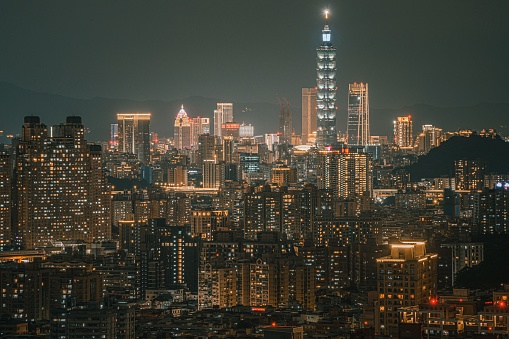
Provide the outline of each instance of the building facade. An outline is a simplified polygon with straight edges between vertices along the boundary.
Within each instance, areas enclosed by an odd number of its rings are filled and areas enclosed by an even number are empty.
[[[11,219],[12,197],[12,191],[11,158],[9,154],[0,154],[0,250],[3,250],[7,246],[11,244],[12,240]]]
[[[225,123],[229,122],[233,122],[233,103],[217,103],[217,108],[214,112],[214,135],[217,136],[222,136],[222,124]]]
[[[359,83],[349,84],[348,107],[347,134],[347,141],[348,145],[360,145],[365,146],[370,143],[369,106],[368,83]]]
[[[17,235],[21,236],[23,248],[28,249],[49,245],[52,241],[69,240],[83,240],[89,242],[107,240],[111,238],[111,221],[110,210],[111,204],[110,189],[102,168],[102,155],[101,146],[88,144],[84,137],[84,128],[80,117],[68,117],[65,123],[52,127],[50,134],[46,125],[40,123],[39,117],[26,117],[22,131],[22,138],[17,148],[16,167],[16,187],[18,220],[17,225]]]
[[[431,299],[436,297],[437,291],[437,272],[438,254],[426,253],[426,249],[425,242],[413,241],[407,242],[396,243],[391,245],[391,255],[376,259],[377,265],[377,281],[379,296],[379,304],[380,334],[388,335],[397,333],[399,320],[398,315],[398,308],[413,306],[429,302]]]
[[[327,150],[320,151],[318,159],[319,163],[317,170],[318,189],[327,189],[333,191],[335,197],[339,197],[344,198],[365,195],[372,196],[373,167],[372,162],[372,155],[363,151],[362,148],[349,148],[341,150]]]
[[[320,148],[338,143],[337,142],[336,121],[336,93],[337,91],[336,76],[337,67],[336,62],[336,49],[332,46],[331,37],[331,30],[326,22],[322,31],[322,43],[317,49],[317,130],[317,134],[316,145]],[[326,14],[326,21],[328,18],[328,14]]]
[[[315,134],[316,139],[317,121],[317,88],[302,88],[302,144],[308,144],[309,136]]]
[[[188,116],[182,105],[180,110],[175,120],[174,125],[174,144],[175,148],[179,150],[186,149],[191,149],[193,142],[193,135],[192,120]]]
[[[412,123],[411,116],[399,116],[394,122],[394,143],[401,148],[411,148],[413,145],[412,140],[413,142],[413,136]]]
[[[118,127],[118,151],[124,153],[129,153],[138,155],[138,159],[147,166],[150,162],[150,123],[151,113],[117,113]]]

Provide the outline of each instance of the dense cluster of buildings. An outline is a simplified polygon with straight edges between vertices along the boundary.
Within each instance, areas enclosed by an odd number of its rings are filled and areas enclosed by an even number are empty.
[[[471,337],[489,334],[505,339],[509,334],[508,289],[490,292],[455,289],[458,271],[483,263],[485,243],[472,240],[481,235],[508,235],[509,173],[493,173],[482,160],[459,159],[454,162],[454,174],[413,182],[404,167],[453,136],[469,137],[473,131],[445,132],[433,125],[423,125],[421,133],[414,133],[411,116],[400,116],[394,122],[394,136],[373,136],[370,132],[368,83],[349,84],[346,134],[336,132],[336,51],[331,42],[331,31],[327,23],[322,32],[322,44],[317,48],[316,87],[302,88],[302,136],[294,134],[290,104],[282,98],[278,131],[256,136],[254,126],[235,122],[233,103],[221,102],[213,112],[213,125],[208,117],[190,117],[183,106],[175,116],[172,138],[161,138],[150,129],[151,113],[118,113],[108,143],[92,143],[85,139],[85,128],[80,117],[70,115],[63,124],[48,127],[35,116],[25,117],[20,136],[1,148],[0,163],[0,335],[14,337],[28,335],[56,338],[167,338],[171,337],[360,338],[389,337],[414,338]],[[481,136],[491,138],[495,131],[484,131]]]

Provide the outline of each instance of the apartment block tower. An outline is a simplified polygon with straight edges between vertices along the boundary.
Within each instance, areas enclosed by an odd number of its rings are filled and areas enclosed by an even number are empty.
[[[348,145],[358,145],[365,146],[370,143],[369,109],[368,83],[359,83],[349,84],[348,107],[347,136],[347,141]]]
[[[229,122],[233,122],[233,103],[217,103],[217,108],[214,112],[214,136],[222,136],[222,124]]]
[[[317,88],[302,88],[302,144],[307,144],[309,136],[314,134],[317,130]]]
[[[394,122],[394,143],[402,149],[407,149],[412,148],[413,144],[413,133],[411,116],[399,116]]]
[[[147,166],[150,162],[150,123],[151,113],[117,113],[118,127],[118,151],[124,153],[129,153],[138,155],[138,159]]]
[[[479,159],[473,160],[463,159],[459,159],[454,161],[455,169],[455,175],[456,189],[461,190],[475,190],[479,191],[483,189],[485,185],[484,181],[485,179],[485,175],[487,171],[487,164]]]
[[[332,145],[337,143],[336,119],[336,91],[337,93],[336,76],[337,67],[336,64],[336,49],[332,46],[331,39],[331,31],[327,23],[328,17],[328,10],[325,14],[326,22],[322,31],[322,44],[316,49],[317,53],[317,135],[316,144],[318,148],[322,148],[326,146]]]
[[[376,259],[377,267],[377,285],[379,297],[379,309],[374,312],[378,312],[380,323],[380,334],[388,335],[397,333],[398,329],[398,308],[412,306],[430,302],[436,296],[437,290],[437,280],[438,254],[426,253],[425,242],[419,241],[403,241],[391,244],[391,255]]]
[[[15,174],[16,180],[16,195],[18,220],[16,234],[22,237],[22,245],[26,250],[49,245],[52,241],[71,240],[83,240],[89,242],[107,240],[111,238],[110,191],[102,167],[102,146],[88,144],[84,137],[84,127],[80,117],[75,116],[67,117],[66,122],[50,128],[40,122],[39,116],[25,117],[22,129],[22,137],[17,149]]]
[[[11,188],[12,184],[11,165],[11,158],[9,154],[0,153],[0,250],[3,250],[6,246],[10,245],[12,240],[11,223],[12,199],[12,193]]]
[[[348,148],[341,150],[320,150],[318,159],[319,163],[317,172],[318,188],[323,189],[331,190],[335,197],[344,198],[352,198],[358,196],[372,196],[372,190],[373,171],[372,164],[372,154],[364,152],[362,148]]]

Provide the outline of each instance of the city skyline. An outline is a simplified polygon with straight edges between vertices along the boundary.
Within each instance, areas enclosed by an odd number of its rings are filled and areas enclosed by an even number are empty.
[[[111,2],[49,0],[0,5],[0,63],[7,70],[0,73],[0,332],[2,338],[38,337],[43,338],[292,338],[509,338],[509,271],[505,270],[509,256],[509,127],[506,123],[509,102],[494,104],[483,100],[506,100],[506,47],[501,3],[464,1],[409,3],[402,0],[329,3],[219,0],[215,1]],[[457,108],[404,103],[415,102],[463,102]],[[94,94],[127,95],[130,99],[78,98]],[[39,93],[16,85],[39,87]],[[376,108],[389,103],[402,108]]]
[[[228,101],[236,103],[236,116],[240,122],[256,125],[259,132],[266,133],[271,133],[270,127],[273,121],[277,120],[278,113],[276,98],[280,95],[288,99],[294,112],[298,112],[302,109],[300,105],[302,101],[300,93],[302,89],[315,85],[317,75],[310,77],[306,73],[316,65],[316,59],[311,63],[307,62],[300,63],[301,55],[309,54],[309,42],[313,41],[315,49],[322,37],[318,34],[324,22],[323,10],[326,6],[317,6],[312,7],[298,6],[298,15],[307,15],[303,25],[298,27],[295,31],[288,32],[288,39],[298,39],[300,30],[306,28],[305,35],[300,34],[301,38],[308,37],[308,39],[295,40],[294,46],[299,52],[291,58],[293,67],[298,67],[299,72],[292,71],[292,76],[298,75],[304,77],[298,82],[292,81],[291,87],[281,84],[281,80],[263,83],[250,79],[250,88],[239,94],[239,89],[243,86],[235,86],[234,90],[229,89],[219,90],[226,83],[244,83],[243,72],[236,72],[234,81],[227,82],[222,77],[220,83],[212,82],[210,86],[204,86],[208,81],[207,75],[199,85],[194,85],[183,91],[184,86],[179,87],[178,91],[168,90],[171,95],[156,95],[160,101],[143,101],[155,97],[141,93],[147,90],[144,88],[136,93],[127,95],[115,95],[110,93],[104,96],[109,98],[123,97],[129,100],[106,99],[94,97],[85,101],[75,98],[87,98],[91,96],[77,93],[71,93],[73,88],[77,90],[85,84],[86,77],[80,77],[81,81],[77,81],[73,86],[66,86],[64,92],[57,90],[52,90],[51,84],[35,86],[31,86],[21,82],[0,77],[0,81],[9,81],[17,86],[21,86],[27,90],[18,95],[12,93],[12,85],[8,82],[1,82],[0,87],[0,99],[4,97],[6,104],[0,106],[0,112],[4,111],[11,113],[11,108],[20,106],[18,101],[31,102],[31,100],[23,99],[23,95],[32,96],[31,90],[35,90],[34,94],[36,98],[41,99],[43,107],[26,107],[20,114],[47,115],[41,114],[40,109],[48,111],[47,121],[51,123],[56,122],[65,117],[69,112],[69,108],[63,113],[59,103],[61,99],[77,114],[83,117],[85,121],[92,121],[93,129],[93,139],[105,140],[105,127],[97,126],[96,121],[102,118],[103,114],[112,114],[101,106],[93,108],[89,106],[97,106],[97,101],[102,102],[98,105],[117,106],[116,111],[153,111],[154,131],[163,136],[172,136],[173,114],[174,110],[173,105],[165,105],[172,108],[167,108],[163,111],[158,107],[166,104],[170,98],[175,98],[180,95],[178,101],[185,104],[193,114],[213,118],[213,107],[203,108],[205,102],[213,100],[220,102]],[[451,129],[450,124],[459,120],[452,118],[452,111],[442,106],[448,104],[444,101],[435,100],[437,93],[443,94],[447,93],[447,98],[453,98],[460,87],[470,83],[478,89],[474,92],[464,96],[468,101],[457,100],[457,105],[468,105],[481,106],[480,102],[490,98],[490,102],[506,102],[503,89],[505,82],[492,86],[504,77],[504,66],[497,68],[496,72],[483,72],[483,77],[492,77],[484,82],[463,81],[450,86],[441,77],[437,77],[434,86],[424,89],[426,77],[419,77],[419,88],[412,86],[416,78],[403,80],[399,77],[401,81],[394,83],[394,78],[407,62],[402,55],[407,52],[397,54],[398,66],[390,68],[394,73],[387,77],[381,82],[376,79],[380,73],[388,72],[382,62],[383,58],[378,55],[364,61],[365,63],[360,67],[358,58],[351,59],[353,52],[357,49],[348,46],[349,39],[363,33],[361,29],[353,34],[348,33],[351,28],[345,23],[350,19],[345,17],[345,12],[349,11],[351,4],[337,3],[329,5],[330,14],[327,22],[334,33],[331,37],[332,44],[337,50],[336,60],[338,65],[334,73],[337,79],[337,91],[334,104],[337,108],[335,127],[337,131],[343,134],[347,132],[348,108],[348,84],[358,82],[372,83],[371,100],[371,124],[372,128],[371,135],[386,135],[390,129],[390,123],[396,116],[404,114],[412,114],[417,117],[416,125],[430,124]],[[14,123],[9,116],[0,114],[0,122],[5,133],[10,134],[18,128],[13,128]],[[264,75],[267,80],[275,74],[284,74],[286,68],[291,67],[287,65],[274,71],[266,67],[260,67],[260,73]],[[405,76],[412,74],[416,75],[430,65],[429,59],[423,63],[415,59],[414,67],[410,73],[406,72]],[[490,30],[491,25],[496,22],[497,16],[490,16],[490,24],[481,27],[471,36],[474,38],[486,31]],[[144,58],[140,57],[132,62],[130,70],[136,70],[147,65]],[[486,16],[497,8],[493,4],[484,7],[478,12]],[[259,95],[261,88],[267,89],[272,88],[274,83],[280,83],[270,96],[263,94]],[[157,81],[149,81],[147,87],[153,88],[152,93],[158,93],[163,87],[157,86]],[[475,10],[475,3],[463,3],[460,9],[464,11],[471,11]],[[185,82],[194,77],[196,72],[188,72],[183,79],[179,79],[176,83]],[[297,134],[301,132],[298,128],[301,126],[299,113],[294,120],[294,128]],[[451,32],[455,32],[462,39],[472,27],[467,25],[464,35],[459,32],[456,26],[452,28]],[[397,7],[397,11],[406,11],[412,15],[416,15],[415,11],[402,5]],[[122,82],[118,82],[107,88],[107,90],[116,91],[123,87]],[[486,127],[479,121],[475,127],[459,125],[455,128],[474,128],[478,130]],[[489,56],[490,60],[489,65],[493,64],[491,58],[498,56],[497,52],[505,51],[497,47]],[[249,40],[253,46],[261,42],[253,32]],[[495,110],[488,113],[497,118],[505,108],[501,107]],[[430,36],[423,35],[422,31],[418,36],[420,41],[424,46]],[[386,115],[391,110],[380,107],[391,107],[396,112],[390,113],[390,117],[380,117],[380,111]],[[274,58],[270,60],[271,68],[281,62],[280,58]],[[414,95],[408,95],[408,89],[412,90],[414,94],[418,92],[421,99],[411,99]],[[404,27],[409,30],[406,35],[411,36],[412,29],[419,29],[410,24]],[[14,63],[4,63],[15,68],[23,58],[17,58]],[[248,66],[245,71],[252,68],[249,60],[255,60],[256,58],[244,58]],[[57,109],[52,111],[53,104],[48,105],[48,101],[56,100]],[[477,68],[470,66],[469,71],[472,79]],[[411,52],[415,52],[414,42],[407,43]],[[431,103],[440,106],[426,108],[422,103]],[[489,94],[480,95],[484,89],[495,88],[495,90],[490,90]],[[485,113],[482,108],[475,109],[477,115]],[[414,114],[413,109],[421,110],[421,117],[419,122],[419,114]],[[95,84],[94,91],[105,87],[99,84]],[[57,93],[69,95],[69,98],[51,94]],[[81,67],[81,63],[72,69],[78,72]],[[442,71],[445,76],[446,72],[453,71],[454,67]],[[390,103],[389,99],[397,94],[397,99]],[[168,59],[168,65],[173,65],[173,57]],[[182,65],[186,65],[193,58],[184,60]],[[451,23],[440,21],[440,25],[451,25]],[[231,11],[239,10],[238,6],[232,6]],[[507,128],[503,123],[498,127],[503,130]],[[179,5],[170,6],[170,10],[177,9]],[[207,56],[205,65],[213,60]],[[96,67],[105,67],[104,63],[98,63]],[[373,68],[373,63],[380,64],[379,68]],[[162,126],[167,126],[169,119],[170,127],[163,130]],[[360,51],[370,46],[363,44]],[[90,94],[103,96],[103,92]],[[496,100],[498,90],[502,95]],[[108,81],[113,81],[116,79],[113,75]],[[448,86],[446,91],[439,89],[445,86]],[[438,112],[444,111],[450,114],[444,115]],[[435,118],[428,119],[429,112]],[[247,99],[239,105],[238,100]],[[444,11],[452,10],[447,5]],[[141,30],[137,32],[141,35],[146,34]],[[428,70],[427,76],[435,71]],[[19,71],[16,76],[20,76],[24,73]],[[382,8],[386,10],[395,4]],[[198,8],[197,15],[203,15]],[[483,51],[490,51],[489,45]],[[175,31],[175,35],[179,35],[181,31]],[[130,89],[138,88],[133,84]],[[386,29],[385,22],[381,30]],[[46,77],[48,82],[53,77]],[[377,31],[372,34],[383,34]],[[357,53],[357,57],[365,55]],[[200,72],[206,76],[208,72]],[[384,55],[390,55],[388,50]],[[192,101],[198,102],[198,110],[196,104]],[[448,122],[442,123],[442,118]],[[468,58],[474,57],[469,53]],[[494,35],[490,33],[490,40]],[[222,48],[220,54],[225,53]],[[437,43],[436,38],[432,44]],[[380,48],[377,53],[384,50]],[[165,68],[158,70],[164,72]],[[39,78],[34,75],[32,79]],[[76,102],[70,104],[69,100]],[[487,43],[485,38],[482,43]],[[444,58],[445,53],[440,53]],[[472,100],[475,96],[479,99]],[[31,36],[25,36],[28,40]],[[83,37],[77,36],[77,40]],[[228,59],[229,53],[224,59]],[[209,70],[213,72],[213,66]],[[214,89],[210,93],[208,89]],[[306,142],[306,136],[302,139]],[[151,8],[145,10],[150,12]],[[271,25],[275,23],[268,21]],[[54,76],[59,73],[55,71]],[[16,10],[14,6],[11,10]],[[107,28],[104,32],[109,32]],[[494,34],[499,34],[499,30]],[[204,95],[203,99],[199,95]],[[33,75],[37,74],[34,70]],[[45,98],[47,92],[48,98]],[[10,104],[11,100],[15,102]],[[93,4],[89,6],[93,8]]]
[[[28,6],[3,2],[0,16],[6,28],[0,37],[6,47],[0,59],[5,68],[0,79],[30,89],[80,98],[100,97],[168,100],[198,95],[248,102],[274,102],[277,95],[284,95],[297,104],[300,88],[313,85],[314,74],[308,67],[315,63],[312,50],[320,40],[320,32],[316,29],[324,22],[319,12],[328,4],[312,3],[295,5],[289,2],[223,3],[229,6],[213,5],[198,1],[194,4],[156,3],[142,8],[135,3],[125,2],[123,7],[117,8],[111,3],[78,2],[70,6],[57,1],[49,4],[32,3]],[[509,48],[498,43],[506,36],[509,28],[503,21],[502,14],[509,4],[500,0],[483,4],[473,1],[453,1],[440,5],[441,11],[435,11],[433,4],[409,4],[395,0],[389,4],[346,2],[331,3],[330,27],[336,34],[332,42],[338,49],[338,59],[344,67],[338,70],[340,104],[346,100],[347,84],[360,81],[369,82],[373,87],[372,100],[374,107],[397,107],[419,103],[448,106],[479,103],[487,98],[493,102],[506,102],[507,85],[503,80],[509,70],[503,61],[509,54]],[[127,26],[125,21],[134,18],[148,23],[145,29]],[[219,23],[212,19],[219,12],[224,12],[230,20]],[[227,45],[218,53],[210,53],[221,40]],[[175,69],[178,64],[194,65],[196,72],[189,72],[189,68]],[[196,30],[177,29],[192,21]],[[55,31],[55,24],[68,25],[69,30]],[[263,50],[277,50],[276,56],[263,56]],[[284,35],[287,48],[275,49]],[[438,91],[437,83],[450,87],[450,91]],[[117,17],[107,14],[114,10],[123,14]],[[252,56],[251,65],[246,67],[246,56]],[[260,19],[267,23],[263,27],[256,26]],[[169,13],[172,20],[167,20],[161,13]],[[184,53],[171,53],[175,46]],[[196,82],[198,76],[205,76],[205,81]],[[243,79],[250,79],[249,87],[243,84]],[[290,7],[293,14],[282,16]],[[168,43],[161,39],[169,32]],[[39,48],[41,43],[47,43],[49,48]],[[200,38],[200,49],[193,43]],[[75,17],[77,12],[83,12],[83,17]],[[420,79],[417,87],[413,85],[416,78]],[[122,74],[130,69],[130,77]],[[27,22],[34,15],[35,21]],[[128,55],[129,50],[137,51]]]

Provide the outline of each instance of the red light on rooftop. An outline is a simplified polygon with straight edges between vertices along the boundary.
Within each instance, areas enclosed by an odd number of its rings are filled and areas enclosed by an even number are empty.
[[[499,303],[499,307],[501,308],[505,308],[506,307],[506,303],[504,301],[500,301]]]
[[[261,307],[252,307],[252,311],[255,312],[265,312],[266,310],[265,308]]]
[[[438,303],[438,300],[434,298],[433,298],[431,299],[430,300],[430,304],[435,305]]]

